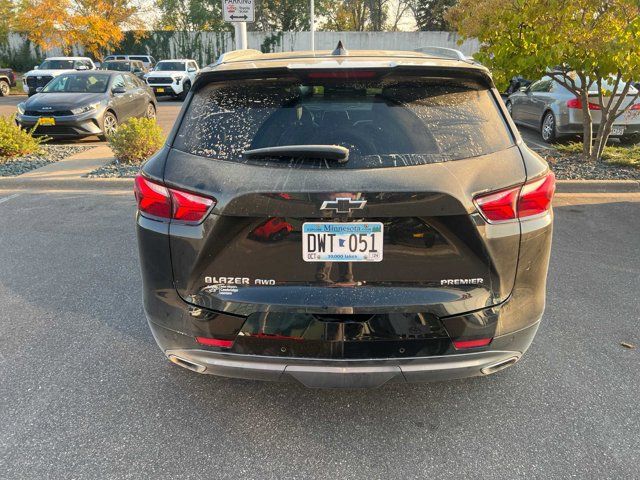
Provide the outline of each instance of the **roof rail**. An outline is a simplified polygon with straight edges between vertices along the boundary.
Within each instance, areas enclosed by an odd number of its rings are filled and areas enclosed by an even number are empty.
[[[235,50],[231,51],[221,54],[215,62],[210,66],[216,66],[225,63],[233,61],[237,61],[247,57],[252,57],[258,55],[262,55],[261,51],[253,49],[246,49],[242,50]]]
[[[428,46],[424,47],[421,47],[414,50],[415,52],[422,53],[432,56],[443,58],[451,59],[455,60],[468,61],[468,58],[459,50],[450,48],[434,46]]]

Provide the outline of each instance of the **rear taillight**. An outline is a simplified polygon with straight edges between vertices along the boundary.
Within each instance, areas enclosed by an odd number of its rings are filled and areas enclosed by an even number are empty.
[[[550,209],[553,195],[555,190],[555,175],[550,171],[546,176],[529,182],[524,185],[520,193],[517,210],[518,217],[521,218],[537,215],[544,213]]]
[[[550,172],[543,177],[533,180],[523,185],[476,196],[474,200],[476,205],[484,217],[490,222],[499,222],[513,220],[517,218],[524,218],[545,213],[551,208],[551,203],[555,187],[555,175]]]
[[[576,98],[569,100],[566,103],[567,107],[571,109],[582,109],[582,103],[580,99]],[[588,109],[591,110],[601,110],[601,106],[600,105],[589,102],[588,105]]]
[[[135,179],[134,191],[139,210],[143,215],[163,219],[170,219],[193,223],[200,223],[215,204],[214,199],[168,187],[146,178],[139,173]]]
[[[234,342],[233,340],[221,339],[206,337],[196,337],[196,341],[201,344],[206,346],[224,348],[231,348]]]
[[[631,110],[640,110],[640,103],[635,103],[637,104],[632,105],[630,109]]]
[[[464,349],[484,347],[490,344],[493,338],[479,338],[481,339],[463,340],[454,340],[453,343],[454,347],[458,350]]]

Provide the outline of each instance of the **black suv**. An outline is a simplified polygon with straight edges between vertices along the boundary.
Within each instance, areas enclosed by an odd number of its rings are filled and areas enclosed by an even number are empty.
[[[4,69],[0,68],[0,97],[9,95],[11,87],[16,87],[16,78],[14,72],[10,69]]]
[[[491,374],[517,362],[533,339],[543,313],[551,239],[554,177],[546,163],[524,145],[503,105],[486,68],[460,60],[439,58],[414,52],[346,51],[340,48],[335,51],[264,54],[254,51],[233,52],[199,74],[165,147],[145,164],[134,185],[138,204],[137,227],[147,319],[157,342],[171,362],[196,372],[263,380],[296,380],[313,387],[373,387],[389,381],[419,381]]]

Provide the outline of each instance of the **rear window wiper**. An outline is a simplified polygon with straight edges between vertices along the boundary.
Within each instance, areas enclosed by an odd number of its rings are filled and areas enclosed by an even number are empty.
[[[243,152],[244,157],[248,159],[263,158],[313,159],[328,160],[336,161],[340,163],[344,163],[348,161],[349,155],[349,149],[336,145],[288,145],[284,146],[276,146],[247,150]]]

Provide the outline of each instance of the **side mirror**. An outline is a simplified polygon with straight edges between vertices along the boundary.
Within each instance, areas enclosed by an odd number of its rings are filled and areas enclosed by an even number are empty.
[[[519,90],[521,92],[525,92],[525,94],[528,90],[528,87],[524,86],[522,87],[520,87]]]
[[[38,70],[39,68],[39,66],[37,65],[36,66],[35,65],[33,69],[35,70]]]
[[[76,67],[77,72],[78,71],[81,71],[88,70],[88,67],[85,65],[80,65]]]
[[[43,89],[43,87],[37,87],[36,89],[36,93],[40,93]]]
[[[192,67],[189,67],[187,71],[188,73],[192,73],[196,72],[196,69]]]
[[[111,90],[113,94],[124,94],[126,91],[124,87],[115,87]]]

